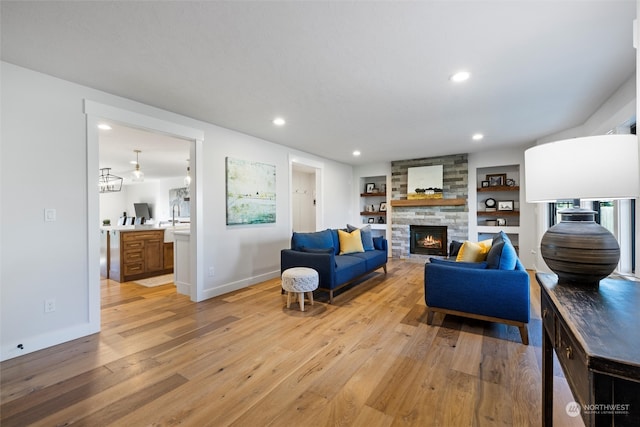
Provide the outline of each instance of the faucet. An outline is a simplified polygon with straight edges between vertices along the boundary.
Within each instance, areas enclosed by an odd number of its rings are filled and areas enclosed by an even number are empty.
[[[180,207],[178,203],[174,203],[172,207],[172,224],[175,228],[176,221],[175,217],[176,211],[176,206],[178,210],[178,216],[180,216]]]

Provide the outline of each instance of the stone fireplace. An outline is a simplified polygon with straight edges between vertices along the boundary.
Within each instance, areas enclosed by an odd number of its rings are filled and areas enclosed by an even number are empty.
[[[410,225],[410,231],[409,235],[410,241],[410,253],[415,254],[447,256],[447,226],[438,226]]]
[[[391,242],[392,257],[397,258],[423,262],[432,256],[447,256],[448,247],[451,240],[463,241],[468,239],[469,217],[467,202],[461,205],[454,205],[443,203],[439,205],[423,206],[392,205],[391,216]],[[408,168],[415,167],[437,165],[443,165],[443,199],[468,199],[468,162],[466,154],[460,154],[433,158],[427,158],[397,161],[393,161],[391,167],[392,176],[391,183],[391,200],[407,200]],[[411,226],[446,227],[446,235],[442,236],[442,252],[438,255],[432,252],[432,247],[428,252],[419,252],[412,250]],[[435,244],[427,239],[423,243],[430,247]]]

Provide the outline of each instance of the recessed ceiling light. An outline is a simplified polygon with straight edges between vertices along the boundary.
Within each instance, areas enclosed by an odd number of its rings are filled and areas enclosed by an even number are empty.
[[[474,141],[479,141],[483,139],[484,137],[484,135],[480,133],[477,133],[473,135],[472,138]]]
[[[456,83],[465,81],[469,79],[470,77],[470,73],[466,71],[461,71],[452,75],[450,78],[451,81]]]
[[[354,150],[356,151],[353,151],[352,155],[357,157],[358,156],[362,155],[360,154],[362,153],[358,150]]]
[[[110,130],[113,128],[107,124],[105,124],[103,123],[98,125],[98,128],[102,130]]]
[[[277,117],[272,121],[274,125],[281,126],[283,126],[286,122],[283,118],[279,117]]]

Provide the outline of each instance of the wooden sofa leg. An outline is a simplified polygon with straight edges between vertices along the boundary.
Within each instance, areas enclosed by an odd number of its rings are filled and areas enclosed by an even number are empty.
[[[334,295],[333,294],[333,290],[330,290],[329,293],[330,299],[329,304],[333,304]]]
[[[386,275],[387,273],[387,266],[385,263],[383,266],[383,270]]]
[[[528,334],[528,330],[526,324],[522,324],[524,325],[518,326],[522,342],[524,345],[528,345],[529,343]]]
[[[434,313],[434,311],[428,310],[427,313],[427,323],[428,325],[432,325]]]

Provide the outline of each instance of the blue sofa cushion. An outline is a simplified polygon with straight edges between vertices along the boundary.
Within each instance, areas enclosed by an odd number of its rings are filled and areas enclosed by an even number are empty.
[[[291,239],[291,249],[300,251],[303,247],[309,249],[323,249],[332,247],[335,248],[331,230],[326,230],[322,231],[305,233],[294,232]]]
[[[360,228],[361,238],[364,250],[369,251],[376,249],[374,247],[372,234],[370,225],[367,225]],[[359,228],[358,227],[348,224],[347,225],[347,232],[351,232]]]
[[[387,253],[383,251],[375,251],[366,251],[362,253],[353,253],[348,255],[355,257],[365,260],[366,270],[372,270],[385,264],[387,260]]]
[[[508,270],[515,270],[518,258],[515,249],[507,236],[507,239],[501,238],[495,239],[493,244],[487,255],[487,268],[491,269]]]
[[[333,246],[335,250],[335,255],[338,255],[340,252],[340,246],[339,242],[338,229],[330,229],[333,241]],[[348,231],[345,229],[343,229],[343,231]]]
[[[336,281],[334,286],[340,284],[347,282],[365,273],[366,271],[366,263],[359,258],[350,254],[348,255],[344,255],[336,256],[335,260],[336,266]]]
[[[385,243],[385,238],[381,236],[377,237],[374,237],[373,239],[374,249],[377,250],[386,250],[384,243]]]
[[[454,260],[448,260],[437,258],[430,258],[430,263],[434,264],[449,265],[447,266],[457,267],[479,269],[486,269],[488,265],[486,261],[480,262],[458,262]]]
[[[302,252],[315,253],[331,253],[335,252],[333,247],[323,248],[312,248],[302,247],[301,250]]]

